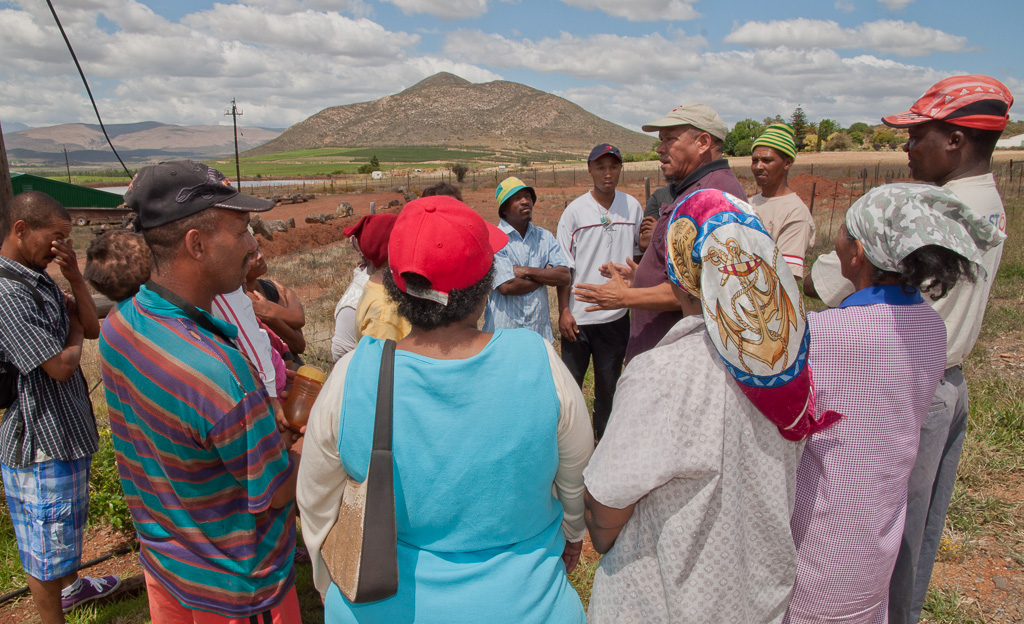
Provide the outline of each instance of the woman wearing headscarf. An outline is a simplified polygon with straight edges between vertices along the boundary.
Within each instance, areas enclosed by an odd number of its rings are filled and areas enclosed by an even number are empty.
[[[808,345],[803,308],[796,280],[749,204],[718,190],[700,190],[682,199],[669,219],[667,249],[669,275],[685,315],[652,350],[636,357],[621,376],[607,430],[585,471],[587,523],[596,550],[606,553],[596,572],[588,615],[589,622],[776,622],[782,619],[794,580],[796,555],[789,527],[801,441],[830,422],[814,419],[814,396],[806,357]]]
[[[433,196],[408,203],[397,220],[389,244],[390,270],[384,272],[384,285],[413,330],[397,343],[394,361],[393,450],[398,563],[398,594],[377,602],[352,604],[332,582],[319,550],[336,518],[346,477],[364,480],[369,460],[377,384],[384,342],[368,336],[336,364],[314,407],[306,432],[297,496],[303,523],[303,535],[313,560],[314,581],[325,600],[325,620],[329,623],[367,622],[584,624],[583,608],[565,573],[576,565],[584,536],[582,471],[593,449],[593,435],[583,395],[553,348],[539,334],[527,329],[506,329],[484,334],[477,327],[493,283],[493,255],[507,243],[507,236],[454,197]]]
[[[940,299],[961,279],[973,280],[984,251],[1002,239],[1001,233],[970,210],[949,190],[918,184],[894,184],[871,190],[850,208],[835,244],[843,274],[858,289],[837,308],[808,315],[811,344],[809,361],[814,373],[818,411],[841,420],[837,426],[814,436],[807,444],[798,469],[795,511],[791,522],[798,555],[797,580],[785,622],[812,622],[879,623],[887,621],[888,587],[903,532],[909,476],[915,460],[920,430],[945,367],[946,332],[943,321],[922,296]]]

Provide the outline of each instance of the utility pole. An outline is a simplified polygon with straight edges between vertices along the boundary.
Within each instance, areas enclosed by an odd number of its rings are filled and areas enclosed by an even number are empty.
[[[72,181],[70,171],[69,163],[68,154],[66,147],[66,145],[62,145],[65,157],[68,180],[69,185]]]
[[[6,216],[9,212],[9,208],[10,204],[13,199],[13,190],[10,175],[8,160],[3,139],[2,128],[0,128],[0,214]],[[6,236],[6,231],[2,234]],[[6,221],[6,219],[1,220]]]
[[[234,143],[236,166],[236,176],[237,188],[241,190],[240,167],[238,145],[237,117],[243,115],[242,111],[238,110],[237,108],[235,99],[233,97],[232,102],[231,110],[225,113],[225,115],[229,115],[233,117],[234,138]]]

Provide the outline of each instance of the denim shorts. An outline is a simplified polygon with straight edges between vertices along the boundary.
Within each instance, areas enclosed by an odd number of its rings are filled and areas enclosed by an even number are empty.
[[[7,501],[13,523],[21,561],[26,573],[40,580],[55,580],[77,571],[80,565],[84,533],[88,517],[88,488],[91,456],[71,461],[48,460],[23,468],[13,468],[2,464],[2,477]]]

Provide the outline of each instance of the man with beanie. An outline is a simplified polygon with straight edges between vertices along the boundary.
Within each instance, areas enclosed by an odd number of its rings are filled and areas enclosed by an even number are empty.
[[[751,171],[761,192],[751,198],[750,202],[796,278],[802,279],[804,271],[804,259],[807,248],[814,244],[815,225],[809,210],[797,194],[788,185],[788,173],[796,158],[796,147],[793,129],[786,123],[771,124],[754,142],[751,157]]]
[[[569,264],[554,236],[548,231],[532,224],[532,210],[537,198],[534,189],[515,177],[508,177],[496,189],[499,219],[498,228],[508,235],[509,243],[494,256],[494,288],[489,297],[484,317],[483,331],[490,332],[500,328],[526,327],[539,333],[549,342],[554,342],[549,309],[547,286],[568,286],[571,279]]]
[[[667,270],[666,257],[666,226],[676,202],[697,190],[718,189],[746,201],[746,194],[723,155],[723,142],[729,130],[717,113],[706,104],[683,104],[672,110],[663,118],[642,127],[645,132],[658,132],[660,142],[656,150],[660,157],[662,173],[677,192],[674,202],[663,205],[650,242],[638,266],[627,257],[624,264],[608,263],[601,274],[609,278],[604,284],[577,283],[572,293],[578,300],[592,304],[587,310],[612,310],[626,308],[631,309],[630,336],[625,358],[627,364],[633,357],[654,347],[682,316],[680,305],[673,293]]]
[[[908,485],[907,514],[902,543],[889,588],[889,621],[896,624],[917,622],[927,591],[953,489],[966,430],[968,411],[968,389],[960,366],[978,338],[991,286],[998,270],[1003,248],[1002,242],[983,254],[984,274],[977,275],[974,283],[960,282],[937,302],[925,297],[944,320],[947,337],[947,369],[937,389],[921,432],[916,462]],[[1008,112],[1014,99],[1003,83],[983,74],[950,77],[932,86],[907,112],[881,118],[887,126],[908,129],[910,139],[905,145],[911,172],[915,180],[939,185],[953,192],[975,213],[1005,233],[1006,215],[989,165],[993,150],[1009,119]],[[808,295],[819,296],[828,306],[838,306],[852,291],[852,285],[841,276],[834,252],[815,261],[805,291]]]
[[[275,422],[273,400],[236,344],[237,327],[210,314],[214,296],[236,290],[244,281],[257,245],[248,227],[249,213],[270,210],[272,202],[239,193],[218,171],[187,159],[140,168],[125,196],[152,255],[152,276],[136,295],[107,315],[100,338],[101,367],[115,451],[122,485],[138,535],[152,622],[157,623],[190,621],[217,622],[257,621],[277,624],[301,621],[295,586],[295,537],[294,496],[299,456],[282,437],[285,425]]]
[[[644,210],[636,199],[616,189],[622,169],[622,159],[618,148],[608,144],[601,144],[593,148],[588,157],[588,171],[593,179],[594,187],[568,205],[561,216],[557,230],[557,239],[570,263],[573,283],[601,281],[600,266],[639,254],[638,235]],[[588,305],[572,298],[569,285],[557,287],[562,359],[581,388],[588,368],[593,359],[594,397],[593,423],[596,437],[601,439],[610,414],[616,385],[620,375],[629,335],[628,311],[624,309],[587,311]]]

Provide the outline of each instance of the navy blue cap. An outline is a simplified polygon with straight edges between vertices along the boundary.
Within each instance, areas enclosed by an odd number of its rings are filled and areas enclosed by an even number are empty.
[[[588,158],[588,163],[596,160],[602,156],[610,154],[616,157],[621,164],[623,161],[621,154],[618,148],[606,143],[598,145],[592,149]]]

